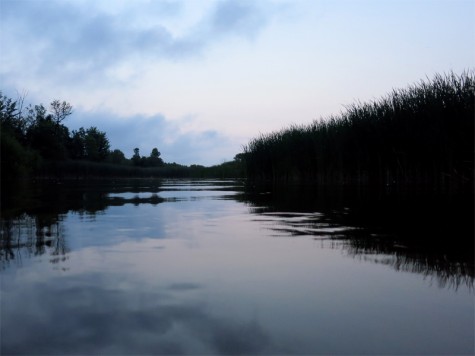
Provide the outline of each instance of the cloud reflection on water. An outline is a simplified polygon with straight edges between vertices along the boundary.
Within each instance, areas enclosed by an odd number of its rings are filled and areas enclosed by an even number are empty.
[[[10,304],[8,290],[4,295],[5,303],[17,306],[17,310],[2,314],[2,323],[9,326],[3,330],[2,354],[29,354],[33,351],[39,354],[56,354],[60,349],[62,354],[163,354],[205,353],[232,354],[252,354],[260,352],[266,348],[269,338],[256,320],[242,320],[216,316],[209,312],[206,305],[194,303],[177,303],[174,293],[178,292],[176,286],[156,292],[140,290],[128,291],[113,288],[101,278],[87,277],[87,286],[71,286],[66,279],[59,285],[52,283],[33,284],[12,295],[17,299],[15,304]]]

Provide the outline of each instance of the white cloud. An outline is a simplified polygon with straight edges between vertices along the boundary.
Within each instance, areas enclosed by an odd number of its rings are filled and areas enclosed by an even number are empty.
[[[129,117],[119,117],[109,112],[86,112],[77,109],[72,116],[65,123],[72,131],[83,127],[87,128],[93,126],[106,133],[111,145],[111,149],[120,149],[129,159],[133,154],[134,148],[139,148],[141,155],[148,156],[154,147],[158,148],[165,162],[174,162],[187,165],[193,164],[212,165],[228,160],[232,160],[235,154],[241,151],[241,145],[233,139],[214,130],[207,129],[197,130],[189,130],[185,128],[193,122],[194,117],[184,117],[174,121],[167,120],[161,113],[151,116],[136,115]]]

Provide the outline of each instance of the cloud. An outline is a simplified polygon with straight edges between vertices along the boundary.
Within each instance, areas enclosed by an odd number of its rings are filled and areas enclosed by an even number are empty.
[[[93,1],[54,1],[1,0],[0,22],[2,29],[0,36],[1,53],[0,80],[3,92],[15,97],[15,91],[28,93],[28,99],[35,103],[48,102],[58,97],[88,111],[77,112],[68,121],[74,124],[70,128],[96,126],[108,134],[112,147],[120,149],[129,157],[134,147],[139,147],[143,155],[148,155],[153,147],[157,147],[166,161],[184,164],[217,164],[230,159],[241,150],[242,143],[216,130],[227,125],[208,123],[215,120],[205,109],[220,103],[210,103],[209,83],[220,84],[219,78],[211,78],[215,65],[205,59],[215,49],[230,51],[233,46],[228,40],[239,41],[241,46],[253,40],[260,34],[274,14],[272,2],[218,1],[188,2],[184,1]],[[194,122],[195,129],[183,128],[190,120]],[[228,82],[228,76],[221,71],[220,78]],[[201,124],[191,117],[195,114],[200,116]],[[160,112],[170,116],[165,118]]]
[[[216,34],[225,35],[230,33],[243,36],[250,38],[254,37],[265,24],[267,20],[265,14],[256,2],[227,0],[218,3],[210,19],[211,31]]]
[[[81,77],[96,78],[104,73],[105,69],[131,59],[138,54],[152,58],[178,58],[199,50],[200,44],[174,38],[166,28],[158,23],[146,28],[138,28],[134,26],[134,19],[128,19],[105,13],[89,13],[86,9],[69,2],[18,1],[16,2],[6,1],[2,4],[4,27],[9,29],[10,34],[2,34],[2,40],[7,50],[13,52],[20,62],[15,71],[20,71],[27,66],[36,70],[34,75],[41,77],[45,76],[61,81],[66,81],[73,86],[82,82],[73,82]],[[6,69],[2,76],[8,76]],[[16,66],[12,61],[9,65]]]
[[[144,61],[168,60],[175,61],[201,55],[204,49],[214,43],[216,39],[229,34],[250,38],[256,35],[265,23],[265,13],[252,2],[218,1],[210,14],[198,14],[198,17],[181,36],[174,35],[171,25],[166,26],[168,18],[181,15],[181,11],[175,6],[172,11],[163,6],[157,7],[154,2],[141,2],[133,8],[121,8],[115,12],[106,12],[104,8],[87,6],[85,2],[2,0],[2,27],[9,31],[2,31],[1,40],[10,60],[3,61],[5,66],[1,73],[2,80],[13,82],[16,74],[25,70],[29,75],[48,80],[52,84],[66,81],[70,86],[81,85],[88,80],[107,81],[106,69],[131,62],[138,66]]]
[[[84,112],[77,110],[68,120],[65,124],[72,130],[76,130],[80,127],[86,127],[94,126],[107,133],[112,149],[120,149],[128,158],[132,156],[134,148],[139,148],[141,155],[148,156],[153,148],[157,147],[165,162],[174,162],[187,165],[193,164],[210,165],[218,164],[226,160],[232,160],[235,154],[241,152],[241,144],[219,132],[207,129],[199,130],[185,130],[186,126],[193,122],[194,118],[190,116],[171,121],[161,114],[150,116],[137,115],[129,117],[120,117],[108,112]]]

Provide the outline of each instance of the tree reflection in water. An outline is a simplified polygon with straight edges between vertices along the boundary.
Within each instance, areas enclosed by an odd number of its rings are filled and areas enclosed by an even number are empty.
[[[64,227],[61,221],[61,217],[57,215],[41,215],[31,216],[25,213],[15,218],[2,219],[1,224],[0,257],[2,270],[14,261],[21,265],[22,258],[47,254],[51,256],[50,263],[56,263],[66,260],[69,250],[67,246],[64,231]]]
[[[62,185],[55,182],[46,182],[22,186],[5,187],[2,191],[2,216],[0,220],[0,261],[2,270],[13,262],[21,264],[23,257],[39,256],[47,254],[51,256],[50,263],[58,263],[66,260],[69,251],[63,219],[67,213],[73,212],[89,219],[94,219],[97,214],[104,213],[109,206],[121,206],[125,204],[132,204],[137,205],[145,203],[155,205],[165,201],[157,195],[161,181],[135,180],[123,180],[116,182],[112,181],[84,182],[68,182]],[[131,197],[123,198],[112,194],[131,193]],[[148,197],[140,197],[140,194],[146,192]]]
[[[242,190],[239,194],[229,196],[220,184],[223,199],[232,199],[248,205],[255,220],[278,236],[309,236],[321,242],[325,247],[344,250],[348,256],[362,261],[386,265],[396,270],[420,274],[442,288],[458,288],[463,284],[473,291],[474,279],[473,248],[473,205],[463,201],[443,201],[436,204],[430,199],[421,206],[420,200],[385,198],[369,199],[339,192],[326,193],[304,190]],[[41,185],[18,191],[14,197],[2,197],[2,210],[0,248],[1,268],[5,269],[12,263],[21,264],[24,257],[50,255],[50,263],[58,263],[68,258],[69,251],[63,218],[67,213],[72,212],[93,220],[97,214],[103,213],[111,206],[150,204],[155,205],[166,202],[177,202],[179,198],[162,198],[159,193],[167,188],[162,187],[162,181],[125,180],[117,182],[103,182],[92,184]],[[204,188],[197,187],[193,188],[214,190],[212,186]],[[190,189],[190,185],[183,185],[183,189]],[[179,184],[172,189],[181,189]]]

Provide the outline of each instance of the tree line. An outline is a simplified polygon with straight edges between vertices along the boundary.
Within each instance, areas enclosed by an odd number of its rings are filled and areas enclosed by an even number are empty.
[[[20,177],[40,171],[49,164],[70,161],[80,161],[139,167],[160,167],[165,165],[157,148],[153,148],[149,156],[140,156],[139,148],[135,149],[132,157],[128,160],[122,151],[117,149],[111,150],[109,140],[106,133],[93,126],[70,131],[64,124],[65,119],[73,113],[73,108],[71,104],[65,101],[53,100],[47,108],[42,104],[24,106],[25,96],[19,98],[15,100],[4,95],[0,91],[0,122],[1,162],[2,180],[14,180]]]
[[[251,140],[243,149],[248,179],[255,181],[285,184],[295,182],[316,184],[321,186],[336,185],[340,186],[395,187],[413,187],[434,191],[460,191],[466,189],[473,192],[474,172],[474,129],[475,77],[473,69],[459,75],[452,73],[444,75],[437,74],[433,79],[420,82],[405,89],[393,90],[389,95],[369,103],[357,103],[349,106],[339,115],[315,121],[307,125],[294,125],[277,132],[262,135]]]

